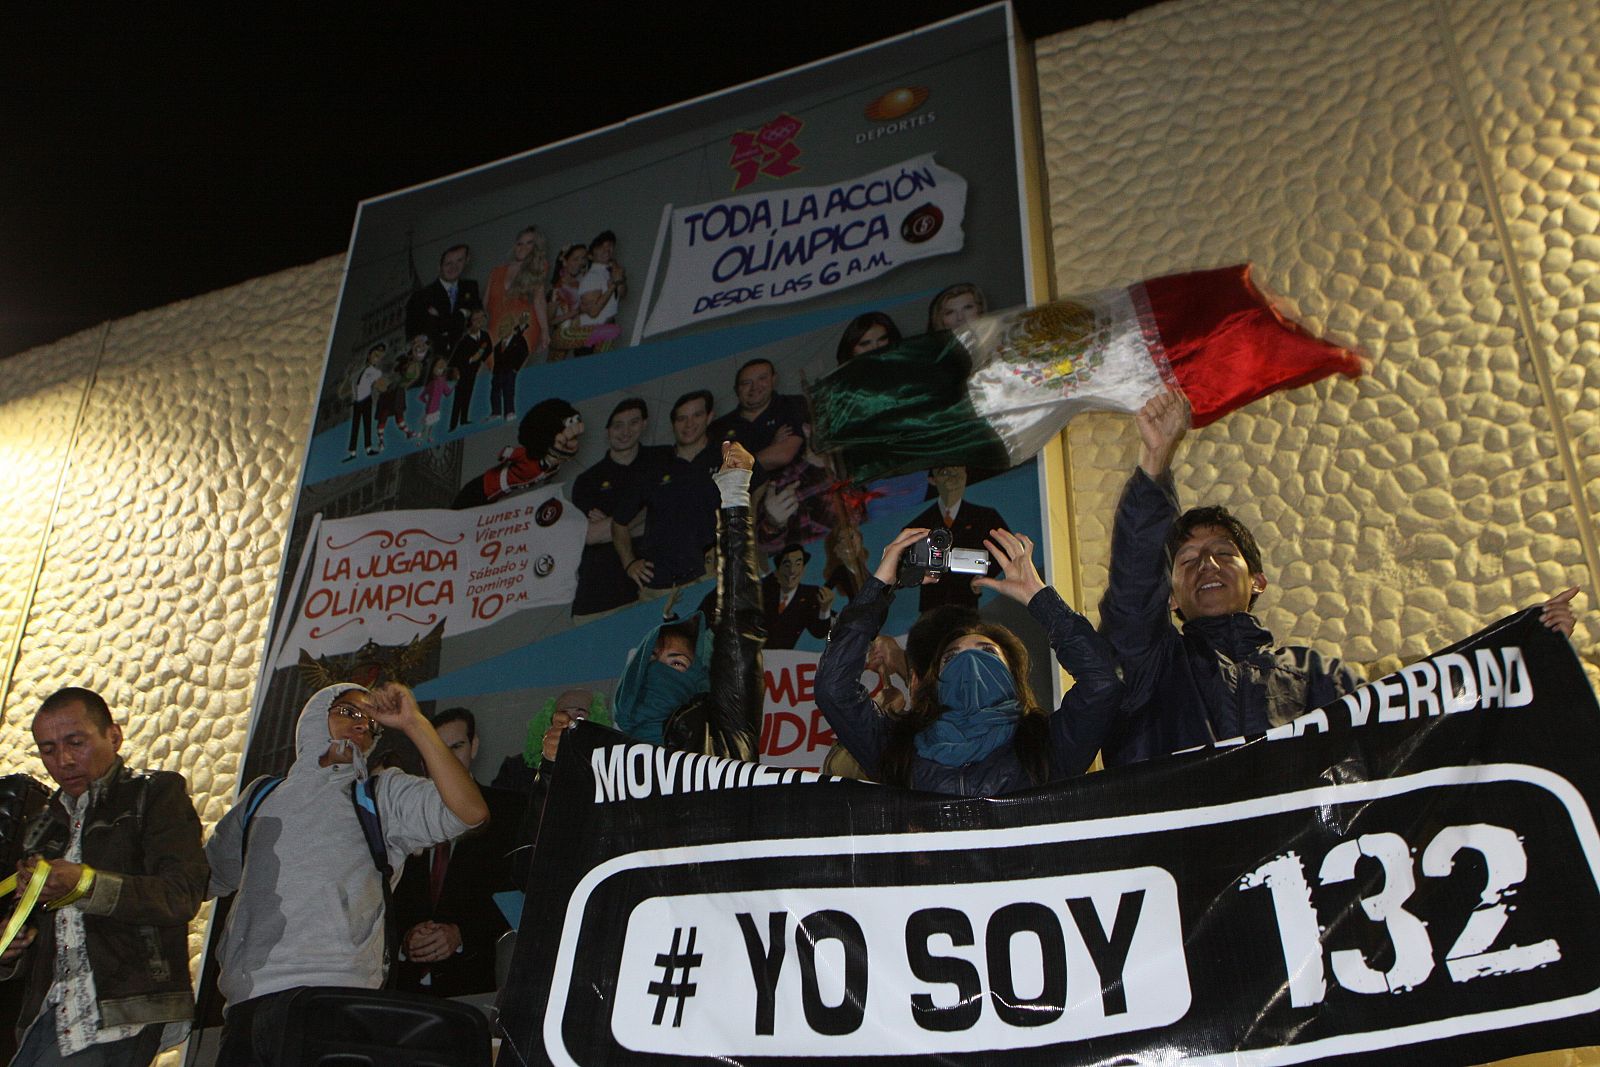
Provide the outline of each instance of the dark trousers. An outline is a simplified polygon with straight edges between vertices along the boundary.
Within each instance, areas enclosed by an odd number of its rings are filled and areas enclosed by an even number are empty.
[[[373,410],[372,397],[354,401],[351,418],[351,428],[348,449],[352,454],[357,450],[358,433],[364,431],[367,449],[372,449],[372,432]]]
[[[491,401],[491,414],[496,416],[503,415],[509,416],[515,413],[516,371],[504,371],[497,369],[492,374],[490,395]]]
[[[475,381],[478,371],[474,365],[470,370],[462,370],[455,386],[449,429],[453,431],[460,425],[470,420],[470,403],[475,385]]]
[[[225,1012],[223,1034],[214,1067],[274,1067],[285,1035],[290,998],[300,990],[290,989],[229,1005]]]
[[[148,1067],[156,1055],[163,1027],[160,1023],[148,1025],[137,1035],[117,1041],[94,1045],[71,1056],[63,1056],[59,1049],[53,1009],[48,1009],[29,1027],[17,1054],[11,1062],[12,1067],[131,1067]]]

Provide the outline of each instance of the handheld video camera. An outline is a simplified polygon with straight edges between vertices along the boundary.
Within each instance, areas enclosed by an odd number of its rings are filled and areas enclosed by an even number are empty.
[[[926,575],[933,574],[941,577],[948,572],[983,576],[989,572],[991,561],[988,551],[952,548],[952,537],[948,529],[937,528],[930,531],[928,535],[911,545],[903,552],[898,569],[896,584],[898,588],[911,588],[922,585]]]
[[[51,791],[27,774],[16,773],[0,777],[0,875],[14,870],[19,860],[33,853],[47,854],[48,858],[58,858],[64,853],[68,840],[62,834],[68,832],[63,825],[56,834],[49,831],[50,821],[42,816]],[[53,848],[53,854],[46,853]]]

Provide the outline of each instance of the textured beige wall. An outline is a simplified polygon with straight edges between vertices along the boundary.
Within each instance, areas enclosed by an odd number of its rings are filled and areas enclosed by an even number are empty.
[[[1070,293],[1186,269],[1253,260],[1259,281],[1317,333],[1364,350],[1375,367],[1361,382],[1327,381],[1261,402],[1193,435],[1175,473],[1186,500],[1225,502],[1256,530],[1274,584],[1258,607],[1277,636],[1341,653],[1377,674],[1571,584],[1583,587],[1575,644],[1593,681],[1600,685],[1596,528],[1600,502],[1600,49],[1600,5],[1582,0],[1506,4],[1498,0],[1304,0],[1298,3],[1212,0],[1166,4],[1127,19],[1037,43],[1058,293]],[[1100,417],[1076,421],[1068,433],[1080,579],[1092,601],[1105,589],[1109,520],[1138,441],[1129,420]],[[1600,1049],[1576,1049],[1520,1059],[1527,1067],[1600,1062]]]
[[[1315,330],[1370,354],[1375,371],[1361,382],[1330,381],[1265,400],[1193,436],[1178,470],[1186,496],[1229,503],[1257,528],[1275,587],[1261,602],[1273,630],[1383,670],[1568,584],[1584,586],[1576,645],[1600,681],[1594,602],[1600,475],[1600,99],[1600,11],[1593,2],[1182,1],[1038,43],[1037,55],[1058,292],[1071,292],[1250,258],[1261,282]],[[128,750],[136,761],[186,772],[208,825],[224,811],[232,791],[341,264],[333,258],[99,328],[6,361],[0,384],[0,763],[41,774],[25,726],[39,697],[73,680],[101,689],[130,724]],[[1127,419],[1076,422],[1069,435],[1079,583],[1093,600],[1104,587],[1107,520],[1136,448]]]
[[[341,256],[110,324],[7,360],[0,378],[0,639],[4,718],[0,728],[0,765],[46,778],[26,728],[40,699],[62,684],[84,684],[103,693],[126,728],[125,752],[136,763],[184,772],[207,826],[224,814],[231,800],[315,390],[342,268]],[[191,927],[191,952],[198,960],[204,924]]]
[[[1037,44],[1058,291],[1065,293],[1244,258],[1257,263],[1257,279],[1314,331],[1365,351],[1375,367],[1361,382],[1329,381],[1268,399],[1193,435],[1177,471],[1186,499],[1225,502],[1257,530],[1274,585],[1259,606],[1278,637],[1311,643],[1383,671],[1571,584],[1585,587],[1575,644],[1600,679],[1594,592],[1596,507],[1600,507],[1599,237],[1600,79],[1594,58],[1600,12],[1593,3],[1429,3],[1412,0],[1281,3],[1214,0],[1167,5]],[[1105,417],[1078,421],[1069,431],[1082,580],[1093,600],[1105,586],[1106,535],[1117,492],[1137,452],[1130,421]]]

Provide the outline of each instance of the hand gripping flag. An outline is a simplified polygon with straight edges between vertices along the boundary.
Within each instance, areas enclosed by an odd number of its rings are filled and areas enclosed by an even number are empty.
[[[914,336],[891,348],[851,360],[808,386],[815,449],[832,453],[840,473],[858,482],[948,464],[1004,469],[1036,455],[1078,412],[1096,410],[1132,412],[1169,385],[1181,388],[1192,404],[1194,425],[1202,426],[1268,393],[1305,384],[1334,373],[1359,377],[1362,362],[1354,353],[1314,338],[1275,311],[1251,282],[1248,264],[1152,279],[1130,286],[982,317],[956,331]]]

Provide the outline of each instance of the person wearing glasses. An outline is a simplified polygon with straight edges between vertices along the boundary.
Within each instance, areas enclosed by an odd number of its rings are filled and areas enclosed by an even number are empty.
[[[355,811],[362,793],[374,801],[388,867],[398,875],[408,854],[455,838],[488,819],[488,809],[474,780],[418,708],[409,688],[390,682],[374,690],[344,683],[327,687],[312,695],[301,713],[296,730],[296,759],[287,776],[262,796],[262,782],[253,783],[218,824],[205,848],[212,872],[209,895],[236,894],[221,938],[218,987],[228,1003],[218,1065],[271,1062],[274,1036],[280,1034],[290,992],[308,986],[383,987],[390,961],[386,922],[386,894],[368,835],[370,830]],[[421,779],[392,768],[378,772],[369,788],[366,756],[383,730],[400,730],[419,751],[429,777]]]

